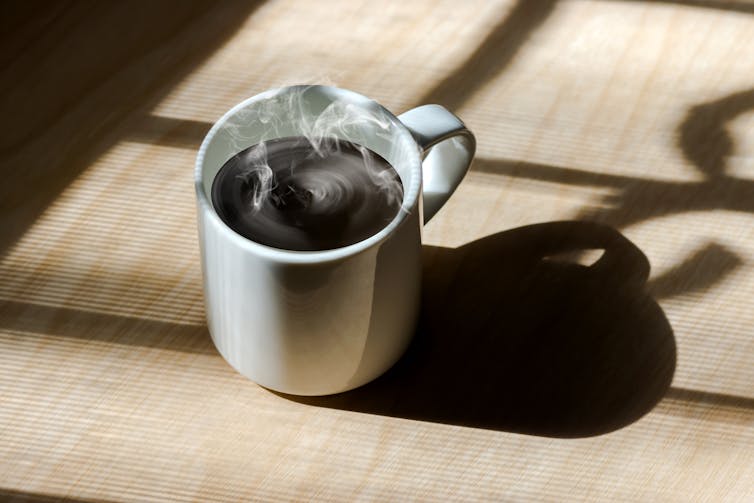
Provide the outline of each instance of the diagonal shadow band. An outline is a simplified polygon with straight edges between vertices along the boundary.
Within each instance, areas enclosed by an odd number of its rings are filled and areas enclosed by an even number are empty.
[[[510,160],[477,158],[472,167],[473,171],[569,185],[615,188],[615,193],[606,200],[606,207],[597,210],[585,208],[578,217],[596,220],[618,227],[625,227],[632,224],[667,215],[696,211],[723,210],[754,213],[754,180],[729,176],[722,176],[700,181],[675,181],[600,173],[573,168]]]
[[[134,122],[133,127],[126,136],[127,140],[150,144],[187,148],[198,150],[205,136],[212,126],[210,122],[192,120],[153,115],[147,115],[139,120]]]
[[[451,110],[457,110],[478,90],[495,77],[510,63],[534,30],[546,21],[557,4],[557,0],[518,0],[509,12],[489,33],[476,49],[465,59],[463,63],[419,99],[416,103],[425,104],[438,103]]]
[[[108,147],[128,134],[131,117],[143,115],[194,67],[228,39],[261,2],[231,1],[219,3],[206,0],[191,2],[169,0],[138,8],[128,4],[93,2],[70,3],[42,9],[15,2],[4,5],[2,24],[13,27],[1,33],[0,60],[8,63],[0,71],[0,86],[5,116],[12,118],[0,137],[0,174],[5,182],[0,186],[0,255],[15,242],[66,186]],[[35,105],[30,113],[29,102]]]
[[[28,491],[24,490],[17,490],[6,488],[0,488],[0,501],[11,503],[109,503],[109,500],[104,500],[99,498],[95,499],[72,497],[61,495]]]
[[[643,3],[666,4],[672,4],[690,7],[703,8],[744,13],[754,13],[754,4],[748,0],[608,0],[606,1],[621,2]]]
[[[209,354],[215,353],[206,325],[184,324],[68,308],[10,301],[0,301],[0,330],[25,333],[69,337],[81,340],[127,345],[143,346],[174,351]]]
[[[717,407],[723,407],[754,410],[754,398],[725,394],[708,392],[678,387],[671,387],[666,395],[668,399],[676,400],[691,403],[696,403],[710,405]],[[750,421],[754,417],[750,413],[749,417]]]

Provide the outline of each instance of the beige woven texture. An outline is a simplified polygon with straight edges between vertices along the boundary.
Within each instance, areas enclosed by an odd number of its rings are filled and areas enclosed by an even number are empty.
[[[754,490],[754,4],[747,1],[342,1],[322,2],[85,4],[11,5],[2,22],[3,133],[0,138],[0,499],[92,501],[242,500],[389,501],[753,501]],[[425,297],[420,336],[406,361],[378,383],[341,397],[303,401],[273,394],[235,373],[214,350],[204,320],[192,181],[195,152],[209,125],[236,102],[270,87],[305,82],[328,82],[372,97],[397,113],[433,101],[459,114],[478,137],[478,159],[452,199],[425,229]],[[643,284],[640,255],[609,249],[604,224],[618,230],[646,255],[652,269]],[[624,261],[609,269],[587,268],[591,255],[573,256],[574,248],[603,248]]]

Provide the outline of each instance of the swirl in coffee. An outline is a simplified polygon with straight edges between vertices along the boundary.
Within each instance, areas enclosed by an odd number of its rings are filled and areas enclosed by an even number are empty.
[[[286,250],[309,251],[335,249],[359,242],[379,232],[399,213],[403,198],[403,188],[399,175],[387,161],[376,153],[358,144],[332,138],[320,138],[313,141],[304,137],[287,137],[263,142],[242,151],[227,161],[216,175],[212,187],[212,204],[222,220],[237,233],[257,243]]]

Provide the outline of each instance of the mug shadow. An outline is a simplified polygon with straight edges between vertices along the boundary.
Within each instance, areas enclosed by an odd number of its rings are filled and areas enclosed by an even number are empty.
[[[644,291],[650,265],[642,252],[615,229],[598,223],[574,221],[533,225],[491,235],[456,249],[425,246],[422,311],[417,333],[406,355],[382,377],[358,389],[336,395],[320,397],[281,396],[304,404],[405,418],[536,435],[567,438],[592,436],[614,431],[639,419],[660,401],[671,384],[676,362],[676,347],[672,329],[660,306]],[[560,254],[589,249],[603,249],[602,257],[590,266],[557,259]]]

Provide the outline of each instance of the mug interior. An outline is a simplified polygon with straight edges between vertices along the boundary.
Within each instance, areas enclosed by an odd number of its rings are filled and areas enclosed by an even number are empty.
[[[196,182],[199,195],[214,211],[211,201],[212,184],[219,170],[235,154],[262,141],[293,136],[327,136],[349,141],[364,146],[385,158],[398,173],[404,188],[402,209],[387,227],[391,227],[414,206],[421,184],[421,151],[405,126],[391,113],[374,101],[354,92],[327,86],[293,86],[264,92],[241,103],[224,115],[212,128],[201,146],[197,160]]]

